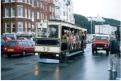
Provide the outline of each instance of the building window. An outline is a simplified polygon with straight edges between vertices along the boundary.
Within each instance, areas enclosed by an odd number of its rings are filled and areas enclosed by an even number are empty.
[[[23,17],[23,7],[19,5],[18,8],[18,17]]]
[[[27,18],[29,18],[29,8],[27,8]]]
[[[25,1],[26,4],[27,2],[27,0],[23,0]]]
[[[16,32],[15,29],[16,26],[15,23],[11,23],[12,31],[12,32]]]
[[[28,25],[27,30],[30,31],[31,31],[31,23],[28,23]]]
[[[23,2],[23,0],[18,0],[18,2]]]
[[[31,19],[31,12],[29,7],[28,10],[28,18]]]
[[[11,0],[11,2],[16,2],[16,0]]]
[[[43,13],[42,19],[44,20],[44,16],[45,16]]]
[[[28,28],[31,28],[31,23],[28,23]]]
[[[27,18],[27,8],[25,8],[25,18]]]
[[[5,32],[9,32],[10,33],[11,32],[10,23],[5,23],[5,29],[6,27],[5,31],[6,30]]]
[[[31,4],[31,0],[27,0],[27,3],[30,4]]]
[[[28,12],[24,14],[26,14],[28,19],[32,18],[31,17],[31,13],[30,8],[26,8],[28,9],[26,11]]]
[[[40,18],[42,21],[42,13],[40,13]]]
[[[16,11],[15,12],[16,9],[15,8],[11,8],[11,17],[15,17]]]
[[[27,18],[31,19],[31,13],[30,8],[27,8],[27,13],[24,14],[27,14]]]
[[[37,12],[37,19],[39,19],[39,12]]]
[[[10,0],[5,0],[5,2],[10,2]]]
[[[45,8],[46,12],[50,6],[49,7],[48,3],[46,3]]]
[[[18,32],[23,32],[23,23],[22,22],[18,22]]]
[[[1,0],[2,3],[6,2],[4,1],[6,0]]]
[[[27,32],[27,21],[25,24],[25,32]]]
[[[37,1],[37,7],[39,7],[39,1]]]
[[[43,3],[41,1],[40,3],[40,8],[44,7],[43,6]]]
[[[34,21],[34,12],[32,12],[32,21]]]
[[[9,8],[5,8],[5,17],[9,17],[10,15],[10,9]]]
[[[32,32],[34,32],[34,25],[32,25]]]
[[[34,7],[34,1],[36,0],[32,0],[32,4]]]

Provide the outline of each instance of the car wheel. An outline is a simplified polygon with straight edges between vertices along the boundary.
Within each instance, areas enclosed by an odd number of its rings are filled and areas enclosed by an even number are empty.
[[[59,59],[60,63],[64,63],[64,54],[62,52],[59,56]]]
[[[26,54],[25,50],[24,52],[23,50],[22,56],[25,56]]]
[[[92,50],[92,54],[94,55],[95,54],[95,50],[93,48]]]
[[[106,56],[110,55],[109,54],[109,50],[106,50]]]
[[[40,53],[39,56],[40,60],[42,58],[44,58],[44,54],[42,53]]]
[[[7,57],[10,58],[11,56],[10,52],[9,54],[8,52]]]
[[[95,50],[95,51],[97,55],[97,50]]]

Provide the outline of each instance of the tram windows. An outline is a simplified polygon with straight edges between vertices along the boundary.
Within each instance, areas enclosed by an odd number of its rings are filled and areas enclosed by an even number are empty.
[[[63,36],[62,34],[62,39],[61,50],[67,50],[68,49],[68,45],[67,40],[68,37],[66,32],[64,32]]]

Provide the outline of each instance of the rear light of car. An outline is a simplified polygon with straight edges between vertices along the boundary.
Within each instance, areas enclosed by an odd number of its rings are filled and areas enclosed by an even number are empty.
[[[5,52],[7,52],[7,48],[5,46],[4,51]]]
[[[4,50],[7,50],[7,48],[4,48]]]

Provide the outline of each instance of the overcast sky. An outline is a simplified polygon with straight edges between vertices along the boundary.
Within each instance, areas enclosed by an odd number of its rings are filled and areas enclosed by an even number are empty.
[[[117,19],[115,20],[120,20],[121,22],[121,0],[72,0],[74,9],[74,13],[80,14],[86,16],[86,17],[90,16],[95,17],[99,16],[103,17]]]

